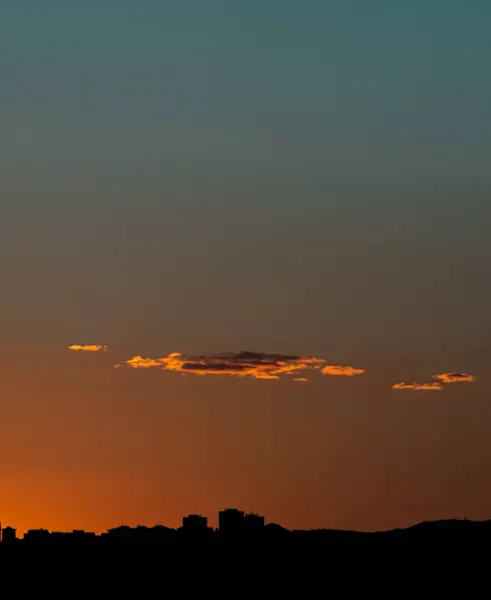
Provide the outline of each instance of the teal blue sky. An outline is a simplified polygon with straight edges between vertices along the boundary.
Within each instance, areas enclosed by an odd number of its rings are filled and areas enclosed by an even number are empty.
[[[483,0],[248,0],[1,0],[0,5],[0,156],[1,206],[0,233],[2,402],[13,433],[3,443],[9,456],[22,447],[20,462],[7,465],[15,480],[16,470],[89,472],[97,461],[100,475],[121,483],[115,465],[128,464],[127,427],[133,422],[145,443],[132,445],[130,471],[143,472],[156,462],[168,473],[179,472],[172,459],[198,436],[203,447],[221,440],[225,449],[238,423],[249,423],[241,448],[229,452],[239,461],[215,474],[216,456],[198,467],[219,482],[215,497],[197,483],[193,493],[209,510],[242,501],[294,526],[355,526],[369,528],[464,513],[483,517],[491,501],[491,487],[478,475],[488,467],[491,445],[489,393],[491,273],[491,116],[491,4]],[[199,378],[190,385],[174,374],[152,375],[114,371],[97,356],[79,362],[66,354],[67,344],[108,343],[113,363],[137,354],[162,357],[175,350],[192,354],[242,350],[320,356],[336,363],[360,365],[368,370],[362,382],[320,380],[307,387],[256,381],[253,388],[235,380]],[[390,386],[401,379],[420,380],[447,371],[472,372],[477,382],[444,391],[446,399],[394,393]],[[261,446],[263,495],[251,471],[234,484],[237,465],[254,457]],[[390,496],[402,472],[416,479],[413,507]],[[66,457],[63,467],[39,448],[45,426]],[[144,498],[139,505],[117,514],[128,520],[159,518]],[[373,504],[343,512],[350,490],[365,490]],[[109,497],[110,512],[77,512],[83,524],[97,528],[118,503]],[[307,497],[317,497],[315,510],[297,494],[288,507],[280,494],[293,490],[301,477]],[[430,481],[428,464],[442,465],[448,486]],[[180,504],[166,509],[169,520],[192,508],[180,491]],[[198,400],[209,421],[181,415]],[[107,440],[94,455],[97,440],[101,418]],[[65,439],[61,423],[73,423],[74,438]],[[310,440],[299,431],[285,435],[301,421]],[[466,470],[475,477],[465,496]],[[270,411],[269,427],[254,427]],[[374,458],[353,463],[354,452]],[[384,459],[382,448],[403,462]],[[419,439],[424,447],[411,448],[409,440]],[[16,517],[30,524],[29,510]],[[149,474],[150,488],[163,492]],[[24,418],[38,416],[26,430]],[[177,485],[170,474],[165,485]]]

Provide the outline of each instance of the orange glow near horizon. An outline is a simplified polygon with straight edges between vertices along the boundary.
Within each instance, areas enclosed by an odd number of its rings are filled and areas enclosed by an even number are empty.
[[[403,497],[398,505],[390,495],[383,501],[383,509],[378,508],[378,479],[397,478],[400,458],[407,450],[396,435],[388,441],[399,459],[388,465],[383,461],[367,462],[373,486],[366,487],[366,464],[353,467],[349,457],[373,442],[371,431],[365,434],[361,428],[354,437],[351,412],[337,409],[355,402],[359,390],[338,380],[335,393],[312,397],[317,387],[261,385],[253,386],[229,385],[226,378],[204,384],[200,378],[156,377],[136,377],[130,369],[121,368],[117,374],[82,360],[80,370],[49,371],[49,360],[35,367],[34,377],[26,379],[24,370],[17,366],[10,371],[11,385],[3,391],[13,400],[8,403],[8,426],[1,441],[10,452],[0,500],[0,516],[3,526],[14,526],[20,535],[28,529],[43,528],[53,531],[83,529],[100,533],[122,524],[179,527],[182,515],[199,511],[215,524],[218,511],[228,505],[265,514],[266,518],[290,528],[326,527],[367,529],[408,524],[430,514],[440,518],[440,512],[408,511]],[[385,373],[380,380],[365,379],[368,403],[359,404],[360,409],[382,397],[387,409],[397,411],[398,402],[389,401],[391,387],[384,384]],[[432,453],[433,436],[422,430],[424,442],[414,459],[421,468],[421,490],[425,480],[426,453]],[[353,514],[345,506],[354,485],[365,494],[367,510]],[[318,472],[328,463],[334,465],[326,479],[319,479]],[[478,446],[468,448],[469,461],[477,459]],[[420,383],[425,389],[438,390],[445,386],[435,381],[428,386]],[[297,493],[300,485],[308,490],[308,499]],[[435,503],[444,501],[435,487]],[[481,510],[477,500],[468,512]],[[293,376],[287,380],[304,382],[306,378]],[[275,377],[268,372],[257,375]]]
[[[10,366],[2,387],[4,428],[1,442],[4,458],[0,515],[2,525],[15,527],[20,535],[28,529],[44,528],[54,532],[82,529],[99,533],[122,524],[179,527],[183,515],[200,511],[215,525],[218,511],[229,506],[264,514],[267,520],[292,528],[353,528],[367,530],[410,524],[423,519],[442,516],[441,505],[453,512],[460,503],[467,502],[469,515],[485,515],[489,484],[476,479],[471,499],[460,478],[454,501],[448,501],[439,485],[432,489],[431,506],[425,505],[429,470],[440,457],[441,448],[434,449],[434,429],[439,427],[451,457],[463,413],[455,413],[453,438],[447,434],[443,399],[431,393],[449,387],[434,379],[431,383],[402,383],[395,389],[424,390],[416,403],[390,389],[398,372],[369,367],[371,377],[322,377],[321,368],[333,365],[320,358],[243,352],[192,357],[179,353],[149,357],[135,356],[114,371],[113,345],[110,355],[76,356],[60,345],[56,359],[49,353],[33,366],[28,378],[21,354]],[[415,507],[408,507],[404,497],[378,496],[386,481],[397,481],[408,460],[416,467]],[[391,461],[386,460],[378,439],[379,425],[387,414],[402,420],[409,414],[411,431],[421,441],[408,458],[407,441],[399,429],[384,431],[384,444],[391,449]],[[462,450],[469,465],[479,460],[485,439]],[[365,498],[362,510],[347,508],[354,489]],[[455,394],[486,394],[481,386],[455,386]],[[434,418],[419,422],[422,400]],[[231,378],[190,377],[197,374],[232,374]],[[462,411],[474,410],[476,403],[459,403]],[[367,447],[374,448],[369,460],[360,460]],[[371,428],[362,426],[368,415],[374,420]],[[418,373],[421,365],[404,365]],[[248,376],[260,383],[244,381]]]

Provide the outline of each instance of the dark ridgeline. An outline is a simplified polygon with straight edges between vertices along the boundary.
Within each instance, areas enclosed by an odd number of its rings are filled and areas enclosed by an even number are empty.
[[[218,528],[211,528],[206,517],[200,514],[191,514],[183,517],[181,528],[172,528],[161,525],[131,527],[123,525],[110,529],[100,535],[82,530],[63,532],[36,529],[28,530],[21,538],[17,537],[17,530],[9,526],[0,528],[1,550],[3,555],[14,549],[81,545],[93,548],[111,548],[115,546],[166,546],[189,547],[196,543],[209,545],[218,548],[239,544],[253,545],[259,548],[264,544],[268,545],[278,543],[292,547],[356,548],[393,547],[406,544],[444,544],[448,547],[463,540],[471,541],[482,540],[491,548],[491,520],[475,521],[458,519],[424,522],[407,528],[375,532],[321,529],[311,530],[289,530],[276,523],[266,523],[264,516],[254,513],[249,513],[233,508],[228,508],[218,513]]]
[[[285,585],[288,592],[291,578],[302,580],[301,597],[305,596],[308,582],[342,579],[344,586],[357,586],[372,579],[374,574],[391,566],[391,572],[385,572],[384,577],[393,577],[396,569],[410,569],[413,579],[415,564],[434,573],[445,560],[445,569],[457,559],[460,569],[472,555],[474,569],[485,556],[487,568],[491,547],[491,521],[447,520],[422,523],[409,528],[370,533],[338,530],[289,530],[275,523],[266,523],[263,516],[227,508],[219,513],[219,525],[216,529],[209,527],[207,517],[197,514],[182,518],[182,526],[176,529],[163,526],[119,526],[99,535],[81,530],[69,532],[51,532],[44,529],[30,530],[20,539],[12,526],[1,530],[0,557],[0,574],[8,576],[3,590],[28,577],[27,585],[35,584],[52,591],[76,583],[77,588],[105,590],[103,597],[112,597],[136,585],[137,595],[154,585],[176,586],[180,594],[191,593],[191,587],[202,591],[218,584],[212,583],[214,574],[219,573],[219,585],[233,591],[256,582],[269,580],[278,594],[277,586]]]

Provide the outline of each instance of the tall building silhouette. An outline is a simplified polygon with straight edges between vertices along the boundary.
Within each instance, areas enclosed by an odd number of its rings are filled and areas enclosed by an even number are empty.
[[[15,541],[17,539],[16,534],[16,529],[8,526],[2,529],[1,530],[1,541],[7,543]]]
[[[244,529],[244,519],[245,515],[244,512],[234,508],[229,508],[219,512],[219,532],[230,535],[241,533]]]
[[[263,528],[265,523],[265,518],[261,515],[253,513],[247,514],[237,509],[226,509],[219,512],[219,528],[220,532],[229,535],[235,535],[243,533],[247,533],[257,531]]]

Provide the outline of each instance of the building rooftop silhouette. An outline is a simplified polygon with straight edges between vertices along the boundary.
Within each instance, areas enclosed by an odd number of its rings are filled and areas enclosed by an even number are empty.
[[[16,529],[12,527],[8,526],[2,529],[0,525],[1,533],[1,541],[4,542],[8,543],[17,540],[16,533],[17,535]]]
[[[203,516],[199,514],[191,514],[182,518],[182,529],[186,531],[199,531],[206,530],[208,526],[208,522],[207,517]]]
[[[246,513],[240,510],[233,508],[228,508],[219,512],[219,531],[224,534],[231,535],[249,532],[258,530],[264,527],[265,523],[264,517],[258,514],[252,513]]]

